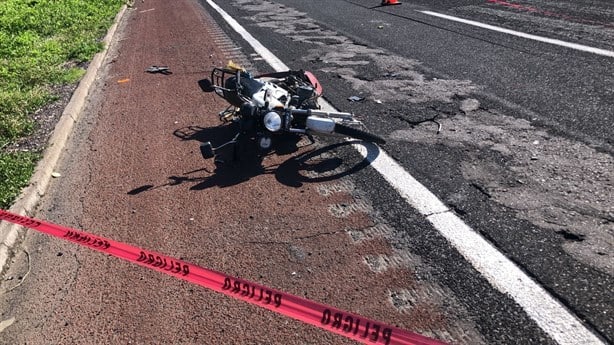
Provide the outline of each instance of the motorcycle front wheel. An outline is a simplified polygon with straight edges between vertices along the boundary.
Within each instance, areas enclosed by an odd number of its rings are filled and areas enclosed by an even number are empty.
[[[351,137],[357,139],[371,142],[379,144],[385,144],[386,141],[382,138],[378,136],[356,128],[347,126],[342,124],[336,123],[333,131],[335,133]]]

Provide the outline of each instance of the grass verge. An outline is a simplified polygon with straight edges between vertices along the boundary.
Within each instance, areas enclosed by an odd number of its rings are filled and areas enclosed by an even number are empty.
[[[0,0],[0,208],[8,208],[23,187],[27,185],[37,161],[40,157],[43,147],[35,148],[34,152],[20,150],[18,143],[27,142],[29,136],[36,132],[38,124],[33,120],[33,113],[59,97],[51,90],[58,90],[57,86],[75,83],[85,74],[84,68],[92,57],[103,48],[101,41],[125,0]]]

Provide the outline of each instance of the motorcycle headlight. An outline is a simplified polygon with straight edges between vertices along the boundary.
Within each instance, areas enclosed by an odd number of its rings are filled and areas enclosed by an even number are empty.
[[[263,120],[265,128],[271,132],[275,132],[280,130],[282,126],[282,121],[281,117],[277,112],[271,111],[271,112],[266,113]]]

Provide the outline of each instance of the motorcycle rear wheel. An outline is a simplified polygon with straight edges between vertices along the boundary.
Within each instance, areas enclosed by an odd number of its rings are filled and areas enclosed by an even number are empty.
[[[356,128],[347,126],[342,124],[336,123],[333,131],[339,134],[348,136],[357,139],[371,142],[379,144],[385,144],[386,140],[378,136]]]

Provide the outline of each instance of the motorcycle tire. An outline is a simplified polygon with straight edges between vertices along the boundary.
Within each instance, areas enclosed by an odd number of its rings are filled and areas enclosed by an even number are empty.
[[[357,139],[371,142],[379,144],[385,144],[386,141],[382,138],[376,135],[363,131],[362,130],[337,123],[334,128],[334,132],[339,134],[348,136]]]

